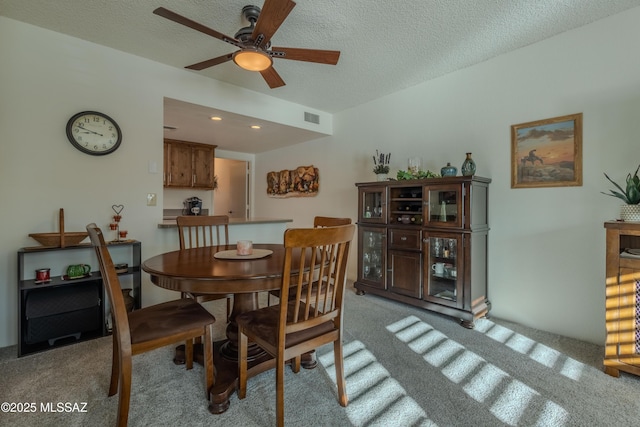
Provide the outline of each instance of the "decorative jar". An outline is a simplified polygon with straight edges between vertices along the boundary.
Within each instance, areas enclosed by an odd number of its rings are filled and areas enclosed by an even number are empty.
[[[446,166],[441,168],[441,176],[445,177],[452,176],[456,176],[457,174],[457,169],[456,167],[451,165],[448,161]]]
[[[421,169],[421,158],[419,157],[410,157],[408,160],[408,172],[412,174],[413,175],[418,175]]]

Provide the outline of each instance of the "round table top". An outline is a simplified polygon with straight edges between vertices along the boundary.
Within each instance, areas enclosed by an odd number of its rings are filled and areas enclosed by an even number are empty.
[[[285,250],[283,244],[253,244],[254,249],[264,249],[273,250],[272,254],[263,258],[253,259],[218,259],[213,256],[216,252],[235,249],[236,245],[224,245],[173,251],[152,257],[142,263],[142,270],[150,274],[152,283],[164,288],[184,292],[219,294],[224,293],[247,293],[274,290],[280,287]]]

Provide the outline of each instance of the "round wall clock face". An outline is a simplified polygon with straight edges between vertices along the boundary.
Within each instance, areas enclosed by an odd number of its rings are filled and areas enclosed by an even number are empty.
[[[121,130],[115,121],[105,114],[93,111],[85,111],[77,114],[70,118],[66,127],[66,132],[69,140],[76,148],[85,153],[93,155],[105,155],[113,152],[120,146],[122,138]]]

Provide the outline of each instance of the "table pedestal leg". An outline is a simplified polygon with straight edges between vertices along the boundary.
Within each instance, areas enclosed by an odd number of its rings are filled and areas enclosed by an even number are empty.
[[[235,319],[238,314],[257,309],[258,305],[258,294],[235,294],[233,309],[226,330],[226,340],[214,342],[214,361],[215,383],[209,391],[209,411],[214,414],[224,413],[229,407],[229,399],[231,395],[238,388],[238,327]],[[248,350],[248,378],[275,367],[275,360],[256,344],[250,342]],[[306,369],[311,369],[317,366],[314,350],[302,356],[301,361],[301,366]],[[185,364],[184,345],[180,345],[175,349],[174,364]],[[202,344],[194,344],[194,361],[203,364],[203,349]]]

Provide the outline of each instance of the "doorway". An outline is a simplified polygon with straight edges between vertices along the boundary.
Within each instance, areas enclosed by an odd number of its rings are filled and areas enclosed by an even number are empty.
[[[219,158],[215,158],[214,165],[214,169],[217,180],[217,188],[213,192],[213,215],[227,215],[231,218],[240,218],[245,219],[250,217],[249,190],[249,161]]]

